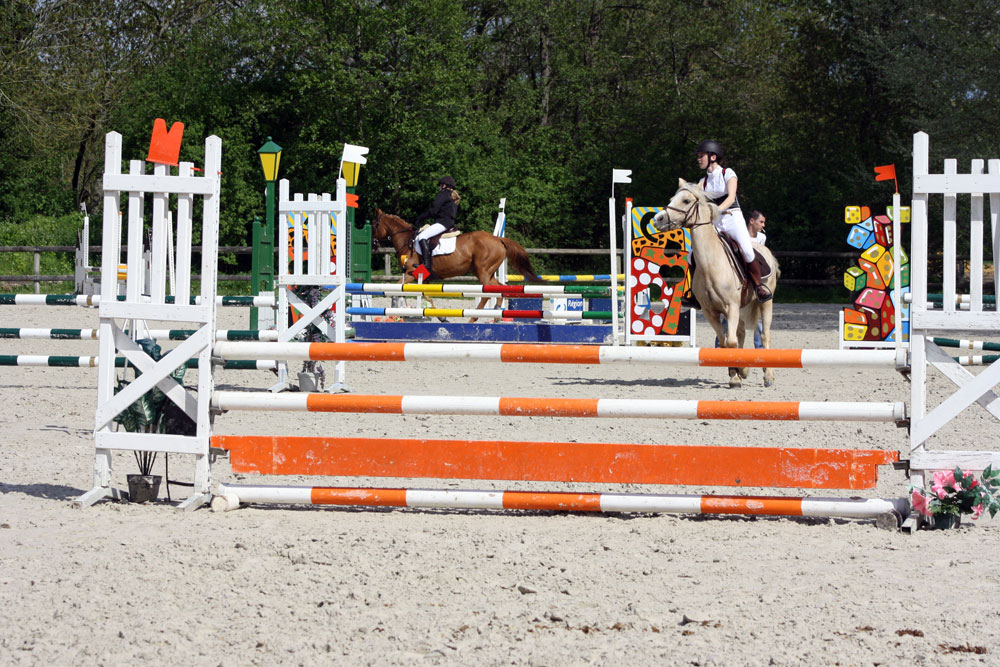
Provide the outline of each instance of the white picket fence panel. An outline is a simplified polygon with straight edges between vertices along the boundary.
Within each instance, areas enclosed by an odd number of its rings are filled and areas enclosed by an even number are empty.
[[[206,140],[204,174],[195,177],[193,163],[181,162],[175,175],[167,165],[156,164],[148,175],[144,161],[131,160],[128,174],[122,174],[121,135],[112,131],[106,136],[104,181],[101,299],[99,310],[99,350],[98,397],[95,424],[95,487],[75,501],[80,507],[117,494],[111,479],[113,450],[183,453],[195,456],[194,490],[181,508],[193,509],[210,500],[209,445],[212,384],[211,347],[215,337],[218,239],[220,201],[221,139],[213,135]],[[114,418],[154,387],[158,387],[198,425],[194,436],[116,431]],[[125,333],[129,323],[148,321],[195,325],[196,333],[155,362]],[[176,195],[176,261],[174,301],[168,304],[167,293],[170,237],[168,209],[171,195]],[[200,304],[192,304],[192,236],[198,224],[202,243]],[[190,359],[198,359],[198,392],[193,394],[169,375]],[[115,356],[123,355],[141,374],[116,394]],[[123,246],[121,198],[127,198],[127,222],[125,226],[126,270],[123,301],[116,300],[119,292],[118,263]],[[152,237],[148,271],[144,270],[145,205],[148,198],[152,205]],[[195,197],[202,197],[202,217],[198,223],[194,219]]]
[[[928,444],[931,437],[975,402],[1000,420],[1000,399],[994,391],[1000,379],[1000,362],[987,366],[977,376],[968,371],[931,340],[935,336],[948,336],[956,332],[981,332],[983,336],[1000,332],[1000,315],[995,304],[984,304],[984,271],[986,247],[992,252],[988,258],[994,262],[1000,257],[997,223],[1000,212],[1000,159],[990,159],[985,174],[983,159],[972,160],[969,173],[958,173],[956,159],[945,159],[942,173],[929,173],[929,136],[921,131],[913,136],[913,185],[911,235],[911,406],[910,457],[911,483],[921,486],[925,472],[960,467],[964,470],[979,471],[990,465],[1000,466],[1000,451],[929,450]],[[959,306],[956,292],[957,260],[957,200],[960,195],[969,195],[969,297],[967,306]],[[952,394],[934,407],[928,405],[928,371],[932,366],[957,387]],[[929,250],[931,226],[928,215],[929,195],[943,195],[941,225],[942,245],[940,254]],[[938,308],[928,308],[928,273],[939,266],[943,271],[943,304]],[[983,199],[989,196],[991,244],[985,245]],[[984,434],[984,443],[996,443],[995,433]],[[992,292],[996,295],[997,280],[995,274]]]

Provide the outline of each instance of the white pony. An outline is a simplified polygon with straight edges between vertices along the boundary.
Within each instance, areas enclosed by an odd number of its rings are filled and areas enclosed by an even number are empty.
[[[773,301],[758,303],[752,285],[748,286],[733,263],[743,258],[733,259],[724,246],[725,242],[711,223],[722,214],[717,205],[709,201],[700,186],[679,178],[679,188],[666,208],[655,216],[653,226],[660,231],[685,228],[690,230],[695,261],[695,272],[692,278],[692,291],[723,347],[730,348],[743,347],[747,327],[753,330],[759,318],[762,323],[762,341],[764,349],[770,348],[770,330]],[[779,272],[776,260],[767,248],[755,244],[754,248],[773,269],[762,282],[774,293]],[[748,369],[730,367],[730,387],[742,387],[741,378],[748,377]],[[774,383],[774,369],[764,368],[764,383],[767,388]],[[727,329],[722,329],[721,316],[726,317]]]

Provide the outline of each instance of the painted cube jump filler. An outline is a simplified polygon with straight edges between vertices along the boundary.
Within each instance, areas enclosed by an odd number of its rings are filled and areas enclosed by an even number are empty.
[[[901,302],[909,291],[909,258],[900,246],[900,267],[895,267],[892,207],[887,207],[885,215],[873,215],[869,206],[850,205],[845,207],[844,222],[851,226],[846,239],[847,244],[860,251],[854,265],[845,270],[842,283],[851,293],[851,305],[842,310],[840,347],[855,348],[887,346],[895,342],[898,335],[904,342],[909,340],[909,309],[907,304],[894,302],[893,292],[895,271],[899,271],[901,278]],[[910,207],[900,207],[900,222],[910,222]]]

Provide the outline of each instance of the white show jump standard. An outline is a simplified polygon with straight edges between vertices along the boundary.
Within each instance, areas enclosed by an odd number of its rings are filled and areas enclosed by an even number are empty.
[[[444,360],[522,363],[599,364],[617,363],[664,364],[680,366],[801,368],[846,367],[898,369],[906,367],[906,352],[893,350],[831,350],[690,348],[620,347],[616,346],[472,343],[457,345],[434,343],[284,343],[220,342],[215,345],[215,354],[224,359],[257,359],[373,361],[440,361]]]
[[[218,410],[245,410],[354,413],[468,415],[491,416],[607,418],[688,419],[733,419],[811,421],[850,421],[906,423],[905,405],[901,402],[801,402],[622,399],[490,397],[446,396],[288,394],[275,396],[244,392],[216,391],[211,405]]]
[[[222,141],[216,136],[206,138],[202,175],[196,177],[192,162],[180,162],[175,176],[166,164],[153,164],[153,174],[147,174],[144,161],[129,160],[129,173],[122,174],[121,135],[113,132],[106,135],[104,177],[101,299],[97,301],[100,309],[98,386],[94,428],[95,438],[94,487],[74,501],[77,506],[86,507],[103,498],[121,496],[112,483],[112,455],[115,450],[181,453],[196,457],[192,494],[180,506],[188,511],[210,501],[210,399],[213,387],[212,347],[215,338],[217,308],[228,300],[217,300],[218,231],[221,189]],[[115,431],[115,417],[156,386],[197,425],[193,436]],[[137,320],[194,324],[198,332],[155,361],[130,338],[122,323]],[[167,296],[167,210],[173,201],[176,207],[176,265],[174,297]],[[143,210],[148,198],[152,202],[151,259],[148,280],[142,280],[143,243],[148,233]],[[141,374],[116,392],[115,359],[120,352]],[[199,372],[196,394],[171,377],[176,367],[194,362]],[[193,241],[198,230],[202,241],[200,290],[192,289]],[[125,230],[126,271],[123,300],[118,299],[118,262],[123,250],[121,228]],[[122,198],[127,201],[123,218]]]
[[[942,173],[931,173],[928,135],[920,131],[913,137],[913,189],[911,205],[911,324],[910,349],[912,362],[909,473],[911,484],[922,488],[926,474],[936,470],[950,470],[957,466],[970,471],[984,470],[988,465],[1000,466],[1000,452],[996,448],[995,429],[983,433],[984,451],[929,450],[928,443],[946,424],[975,402],[1000,421],[1000,396],[996,391],[1000,379],[1000,362],[994,362],[977,374],[972,374],[940,347],[937,339],[960,332],[976,332],[982,336],[993,336],[1000,328],[1000,312],[996,307],[999,284],[994,282],[991,295],[984,279],[986,263],[1000,261],[1000,159],[972,159],[968,173],[959,173],[956,159],[945,159]],[[929,405],[928,370],[933,367],[955,386],[936,406]],[[931,308],[928,281],[932,261],[942,273],[941,309]],[[964,224],[969,241],[968,250],[958,247],[958,195],[968,196],[968,221]],[[932,235],[928,207],[930,195],[943,195],[939,227]],[[969,295],[967,299],[956,290],[961,257],[968,257]],[[992,245],[985,244],[984,201],[988,197]],[[940,249],[929,245],[939,232],[942,243]],[[907,524],[913,525],[919,520],[912,516]]]

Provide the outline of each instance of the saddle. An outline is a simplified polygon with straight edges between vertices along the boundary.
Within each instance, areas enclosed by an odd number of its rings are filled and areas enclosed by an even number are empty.
[[[462,231],[456,228],[452,228],[427,240],[428,246],[432,256],[442,239],[452,239],[457,237],[462,234]],[[454,251],[454,245],[450,250],[444,249],[441,254],[446,254]],[[419,231],[422,231],[431,225],[429,223],[421,227]]]
[[[730,264],[734,270],[741,285],[741,306],[746,305],[752,298],[756,298],[752,285],[748,278],[745,264],[742,258],[742,253],[738,243],[726,235],[720,233],[719,235],[722,240]],[[773,270],[758,250],[754,249],[755,256],[754,261],[758,266],[762,281],[766,280],[771,274]],[[689,270],[693,276],[695,268],[694,254],[689,255]]]
[[[748,278],[746,267],[742,258],[742,254],[739,243],[724,234],[719,234],[723,241],[723,245],[726,250],[727,256],[731,265],[734,269],[741,284],[741,306],[746,305],[749,300],[757,298],[752,285]],[[754,261],[758,267],[762,282],[767,280],[773,270],[756,248],[754,248]]]

